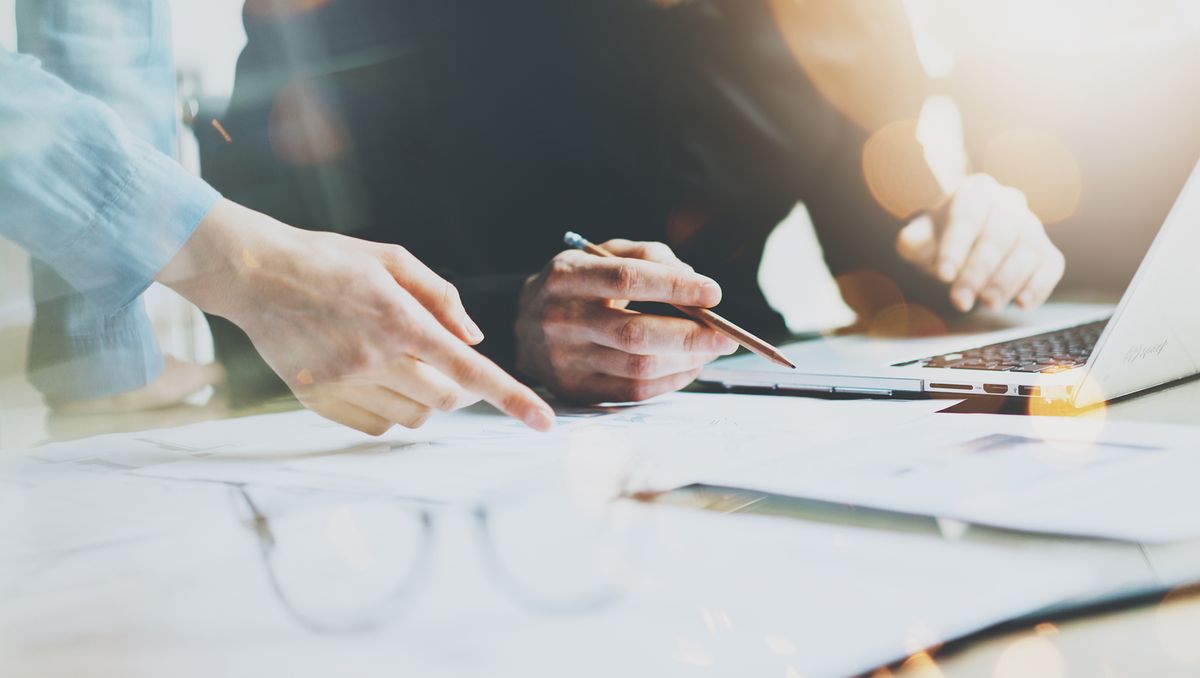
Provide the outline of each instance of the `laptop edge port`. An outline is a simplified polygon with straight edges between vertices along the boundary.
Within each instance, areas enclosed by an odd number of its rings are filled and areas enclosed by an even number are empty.
[[[947,383],[930,383],[929,388],[940,389],[967,391],[973,390],[972,385]]]
[[[1041,397],[1041,391],[1040,387],[1034,386],[1019,386],[1018,391],[1020,396]]]
[[[1008,386],[1000,384],[985,384],[983,388],[986,393],[996,395],[1005,395],[1008,391]]]

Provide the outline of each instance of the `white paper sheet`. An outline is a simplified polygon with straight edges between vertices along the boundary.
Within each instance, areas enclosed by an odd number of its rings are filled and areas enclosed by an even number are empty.
[[[1097,419],[987,415],[941,415],[882,434],[815,449],[768,463],[706,478],[723,485],[779,494],[955,519],[986,525],[1042,532],[1101,537],[1144,542],[1176,541],[1200,535],[1200,495],[1195,488],[1200,475],[1200,427],[1114,422]]]
[[[218,422],[201,426],[206,451],[179,462],[146,466],[137,472],[155,477],[330,488],[360,486],[431,498],[460,499],[498,488],[555,464],[564,456],[613,455],[637,467],[638,489],[670,489],[734,469],[786,456],[826,443],[847,440],[916,420],[954,404],[950,401],[836,401],[786,397],[684,393],[667,396],[642,405],[577,411],[559,417],[559,426],[550,434],[538,434],[482,405],[435,419],[430,425],[415,431],[396,429],[377,439],[329,423],[310,413],[293,413],[236,420],[230,427],[231,444],[220,441]],[[172,450],[189,445],[189,428],[138,434],[139,443],[169,444]],[[55,456],[79,456],[56,450]]]

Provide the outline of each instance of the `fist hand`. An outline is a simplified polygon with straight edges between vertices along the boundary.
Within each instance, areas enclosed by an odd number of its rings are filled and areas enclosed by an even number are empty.
[[[903,258],[950,286],[950,300],[957,309],[965,313],[980,303],[995,311],[1013,302],[1025,309],[1035,308],[1047,299],[1063,275],[1065,264],[1064,256],[1050,240],[1041,222],[1028,208],[1024,195],[1016,189],[1003,186],[987,175],[973,175],[965,180],[953,198],[930,218],[924,217],[913,221],[901,231],[897,240],[897,250]]]
[[[626,309],[629,301],[659,302],[680,305],[710,307],[719,303],[722,294],[716,282],[695,272],[662,243],[613,240],[602,245],[620,258],[605,258],[574,250],[559,253],[540,273],[530,278],[522,291],[516,325],[518,369],[539,380],[560,396],[586,402],[639,401],[682,388],[695,379],[704,365],[719,356],[734,352],[737,344],[694,320],[632,312]]]

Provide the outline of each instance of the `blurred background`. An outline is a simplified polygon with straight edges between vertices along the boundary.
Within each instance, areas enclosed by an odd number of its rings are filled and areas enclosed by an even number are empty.
[[[905,167],[904,148],[915,149],[936,176],[939,154],[1022,189],[1067,258],[1067,273],[1059,291],[1067,296],[1114,297],[1124,288],[1200,152],[1200,3],[1186,0],[1126,0],[1099,3],[1085,0],[765,0],[786,42],[818,90],[846,116],[865,129],[890,165]],[[219,117],[233,89],[235,63],[245,41],[239,0],[172,1],[180,88],[180,159],[198,173],[198,147],[188,125],[197,111]],[[843,323],[847,315],[820,261],[820,252],[803,209],[797,209],[772,239],[759,276],[773,305],[787,314],[792,328]],[[0,445],[6,428],[38,425],[12,413],[40,402],[21,377],[31,313],[25,256],[0,239],[0,408],[11,413],[0,421]],[[202,315],[174,295],[156,287],[147,300],[165,351],[185,360],[211,361],[212,347]],[[15,50],[13,0],[0,0],[0,45]],[[913,211],[907,196],[879,190],[874,197],[899,216]],[[338,0],[293,1],[300,11]],[[865,154],[863,170],[870,180],[872,156]],[[665,6],[680,4],[677,0],[655,0]]]

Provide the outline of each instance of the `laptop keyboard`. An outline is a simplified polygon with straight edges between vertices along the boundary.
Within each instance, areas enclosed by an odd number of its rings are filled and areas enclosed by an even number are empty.
[[[931,368],[962,369],[1034,373],[1055,373],[1084,366],[1108,321],[1107,319],[1047,333],[1036,335],[959,352],[899,363],[892,366],[919,366]]]

